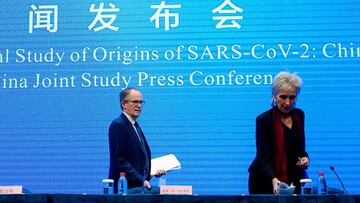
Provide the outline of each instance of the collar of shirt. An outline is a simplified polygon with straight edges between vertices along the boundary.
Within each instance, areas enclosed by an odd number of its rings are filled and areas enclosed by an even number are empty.
[[[135,126],[135,122],[136,122],[132,117],[127,114],[128,113],[123,112],[124,114],[128,119],[131,123],[133,128],[134,128],[135,131],[140,142],[141,142],[141,139],[139,133],[136,128]]]
[[[123,113],[128,119],[132,124],[134,126],[136,121],[130,116],[126,113],[124,111]]]

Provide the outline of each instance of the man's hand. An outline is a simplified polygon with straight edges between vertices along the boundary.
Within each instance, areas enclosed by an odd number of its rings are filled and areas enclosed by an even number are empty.
[[[145,180],[144,183],[144,187],[148,188],[146,189],[151,189],[151,185],[150,185],[149,181]]]
[[[160,169],[158,170],[157,170],[155,175],[156,177],[160,177],[165,174],[166,174],[166,171],[164,169]]]

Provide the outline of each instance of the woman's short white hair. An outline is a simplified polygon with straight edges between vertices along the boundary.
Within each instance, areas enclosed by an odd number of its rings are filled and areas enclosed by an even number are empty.
[[[295,73],[292,74],[288,72],[282,71],[276,75],[273,83],[272,84],[272,93],[273,95],[277,95],[279,93],[280,89],[286,89],[295,88],[297,93],[299,94],[302,83],[302,79]]]

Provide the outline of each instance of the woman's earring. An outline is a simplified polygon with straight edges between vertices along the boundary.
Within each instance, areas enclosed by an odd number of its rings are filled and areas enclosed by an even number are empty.
[[[275,107],[276,105],[275,99],[276,98],[272,97],[272,106]]]

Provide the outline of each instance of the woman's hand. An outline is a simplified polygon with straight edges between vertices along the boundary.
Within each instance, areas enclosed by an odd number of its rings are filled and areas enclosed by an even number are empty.
[[[309,166],[309,162],[310,162],[308,157],[302,157],[300,158],[299,156],[298,160],[299,159],[297,163],[295,164],[298,166],[302,168],[308,167]]]
[[[274,178],[272,179],[273,191],[274,194],[279,194],[279,186],[280,182],[277,178]]]

